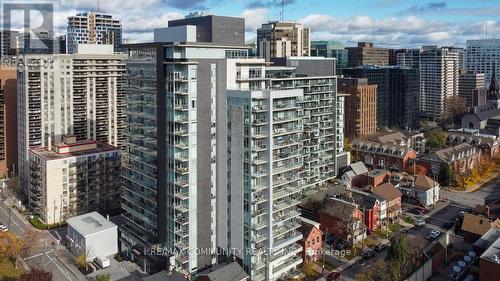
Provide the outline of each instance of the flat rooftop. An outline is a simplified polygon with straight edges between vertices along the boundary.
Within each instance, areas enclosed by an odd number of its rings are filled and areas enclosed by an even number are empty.
[[[97,212],[93,212],[89,213],[70,218],[67,221],[68,225],[75,229],[79,233],[84,236],[90,235],[96,233],[115,228],[118,228],[115,224],[109,221]]]
[[[115,151],[119,151],[119,148],[103,143],[97,141],[89,140],[79,141],[73,145],[86,145],[97,144],[96,148],[65,153],[58,153],[54,151],[43,148],[33,148],[28,151],[47,161],[56,160],[74,157],[92,154]],[[66,145],[65,143],[61,145]]]

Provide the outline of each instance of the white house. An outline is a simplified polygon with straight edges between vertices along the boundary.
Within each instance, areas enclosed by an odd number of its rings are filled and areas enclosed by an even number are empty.
[[[96,257],[107,257],[118,253],[118,226],[109,221],[97,212],[89,213],[67,219],[68,227],[67,238],[70,244],[70,251],[77,256],[86,255],[87,261],[91,261]]]

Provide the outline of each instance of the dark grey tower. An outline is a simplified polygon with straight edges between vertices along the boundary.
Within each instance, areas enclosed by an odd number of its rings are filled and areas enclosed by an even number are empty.
[[[494,62],[493,67],[493,68],[491,80],[488,92],[488,100],[499,100],[500,98],[500,87],[496,78],[496,65]]]

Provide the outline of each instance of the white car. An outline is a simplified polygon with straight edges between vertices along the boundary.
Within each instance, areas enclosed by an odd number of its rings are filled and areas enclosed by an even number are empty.
[[[5,225],[1,224],[0,225],[0,230],[1,232],[5,232],[9,230],[8,229]]]
[[[425,224],[425,220],[419,219],[415,221],[415,226],[424,226]]]
[[[441,232],[437,230],[431,230],[427,235],[425,238],[429,240],[431,240],[435,239],[441,235]]]
[[[104,269],[105,268],[109,267],[110,265],[110,260],[104,257],[96,257],[94,260],[95,263],[100,267]]]

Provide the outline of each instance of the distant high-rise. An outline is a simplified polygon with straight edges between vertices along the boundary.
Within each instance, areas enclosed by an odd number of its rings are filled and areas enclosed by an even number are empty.
[[[418,127],[419,109],[419,96],[420,90],[418,69],[403,68],[398,66],[366,66],[364,67],[348,68],[344,70],[345,76],[360,78],[367,78],[370,85],[377,85],[377,119],[378,127],[390,127],[395,126],[404,129],[413,129]]]
[[[336,41],[311,41],[311,56],[325,57],[329,57],[336,58],[336,73],[340,75],[343,73],[343,69],[347,68],[348,60],[348,50],[346,50],[344,45]]]
[[[406,50],[396,53],[396,65],[403,67],[418,69],[420,68],[420,49],[404,49]]]
[[[67,36],[65,35],[61,35],[57,37],[57,42],[58,54],[66,54],[67,52]]]
[[[5,58],[18,55],[21,50],[21,35],[22,34],[17,31],[0,30],[0,58]]]
[[[463,72],[459,74],[459,79],[458,94],[465,99],[467,107],[471,107],[481,105],[485,103],[486,99],[485,77],[484,73]]]
[[[17,159],[17,145],[18,141],[17,136],[17,85],[16,68],[12,66],[0,65],[0,89],[1,93],[0,107],[0,176],[16,174],[18,166]]]
[[[338,81],[337,88],[338,92],[346,95],[345,100],[345,133],[346,137],[353,139],[357,137],[361,137],[376,133],[377,129],[377,85],[371,84],[373,85],[368,84],[368,79],[364,78],[339,78]]]
[[[357,47],[347,47],[348,53],[348,66],[353,67],[367,65],[389,66],[389,49],[383,48],[376,48],[373,43],[369,42],[359,42]]]
[[[493,74],[493,68],[496,72],[496,80],[500,79],[500,39],[483,39],[481,40],[467,40],[466,45],[465,67],[467,71],[478,73],[484,73],[486,78],[485,85],[487,89],[491,82],[492,72]]]
[[[310,32],[309,28],[304,27],[301,23],[284,21],[271,21],[271,22],[264,24],[259,28],[257,30],[257,50],[259,58],[265,58],[268,62],[271,58],[278,57],[303,56],[310,56]]]
[[[113,47],[109,45],[79,45],[78,52],[71,55],[24,55],[19,58],[23,61],[18,67],[18,109],[19,167],[22,187],[26,189],[26,181],[28,177],[28,149],[36,147],[43,147],[51,150],[52,146],[62,142],[63,135],[75,135],[78,140],[95,140],[115,146],[122,146],[125,142],[125,111],[123,77],[125,73],[125,56],[120,54],[113,54]]]
[[[76,53],[78,44],[109,44],[113,45],[115,51],[119,51],[122,43],[122,26],[120,20],[116,19],[113,19],[112,15],[102,13],[87,12],[83,13],[80,13],[75,16],[68,17],[67,36],[67,50],[69,54]]]
[[[421,86],[420,105],[420,110],[423,116],[434,118],[438,118],[443,117],[445,110],[445,99],[458,94],[459,62],[459,54],[456,52],[452,52],[449,48],[433,46],[422,47],[420,58],[420,82]]]

